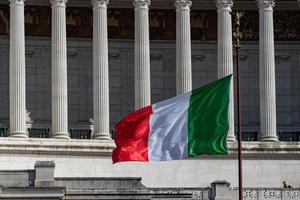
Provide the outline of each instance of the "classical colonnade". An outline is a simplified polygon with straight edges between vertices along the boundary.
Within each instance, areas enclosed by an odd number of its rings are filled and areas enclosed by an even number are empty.
[[[259,56],[260,106],[261,140],[268,141],[277,141],[276,126],[276,104],[275,81],[274,41],[273,28],[273,14],[274,0],[257,0],[259,11],[259,38]],[[110,0],[92,0],[91,4],[93,8],[93,97],[94,139],[110,140],[109,129],[109,91],[108,58],[107,15],[107,7]],[[10,6],[10,110],[10,128],[9,137],[27,138],[26,124],[25,64],[24,0],[9,0]],[[69,139],[68,128],[67,71],[66,30],[66,6],[67,0],[51,0],[52,8],[52,91],[52,138]],[[137,109],[151,104],[150,81],[150,57],[149,24],[148,12],[151,0],[132,0],[135,14],[135,108]],[[192,4],[191,0],[173,0],[176,12],[176,93],[180,94],[192,90],[191,41],[190,26],[190,9]],[[215,0],[218,16],[218,77],[222,77],[233,73],[232,21],[230,13],[233,5],[232,0]],[[234,128],[234,103],[233,84],[231,84],[230,107],[229,113],[230,127],[228,140],[235,141]]]

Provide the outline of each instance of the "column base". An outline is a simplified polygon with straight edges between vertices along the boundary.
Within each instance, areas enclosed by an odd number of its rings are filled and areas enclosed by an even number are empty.
[[[27,132],[23,131],[17,131],[13,132],[10,132],[8,137],[19,138],[28,138],[29,137]]]
[[[229,135],[227,137],[227,141],[230,142],[236,142],[237,140],[235,136]]]
[[[260,140],[266,142],[278,142],[279,141],[277,136],[262,136]]]
[[[93,135],[93,139],[101,140],[106,141],[112,141],[112,139],[109,133],[94,133]]]
[[[57,139],[70,139],[69,133],[67,132],[54,132],[56,133],[52,133],[52,138]]]

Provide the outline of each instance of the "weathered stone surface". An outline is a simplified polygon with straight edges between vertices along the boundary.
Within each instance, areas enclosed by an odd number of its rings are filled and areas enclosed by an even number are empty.
[[[202,156],[191,159],[162,162],[144,163],[128,162],[113,164],[110,157],[113,147],[95,140],[69,140],[69,141],[50,139],[22,139],[2,138],[0,141],[0,170],[7,170],[34,169],[34,165],[35,161],[46,161],[53,160],[56,165],[54,176],[58,178],[63,177],[77,178],[78,177],[142,177],[142,184],[148,187],[209,187],[210,183],[217,179],[224,179],[230,182],[232,187],[237,187],[237,143],[229,143],[230,155],[225,157],[223,156]],[[243,142],[244,166],[244,179],[245,187],[281,187],[283,177],[287,177],[288,182],[295,187],[300,187],[299,183],[300,177],[299,169],[300,163],[300,143],[296,142]]]
[[[19,178],[12,180],[17,184],[5,183],[0,187],[0,199],[37,199],[41,200],[58,199],[68,199],[72,200],[79,199],[85,200],[102,199],[174,199],[190,199],[213,200],[238,200],[238,188],[230,187],[230,183],[225,180],[217,180],[211,183],[211,187],[199,188],[201,187],[191,188],[180,187],[176,188],[163,188],[159,187],[153,188],[146,188],[141,182],[142,178],[122,177],[115,178],[111,177],[88,177],[82,178],[78,177],[70,178],[67,177],[55,178],[55,185],[46,187],[33,186],[29,187],[31,181],[27,180],[27,186],[17,185],[21,181],[26,182],[20,175]],[[298,200],[300,197],[300,188],[260,188],[251,187],[243,189],[243,198],[246,200],[267,200],[271,199],[282,200]],[[21,173],[28,176],[32,173],[37,173],[37,169],[34,171],[0,171],[0,178],[3,173],[7,175],[13,176]],[[44,169],[48,161],[45,161],[42,168]]]
[[[0,199],[6,200],[9,199],[13,199],[32,200],[53,200],[59,200],[63,199],[64,195],[64,188],[50,187],[52,188],[32,188],[34,187],[28,188],[1,188],[0,186]]]
[[[231,200],[230,197],[230,187],[229,189],[230,183],[225,180],[216,180],[211,184],[212,190],[212,198],[216,200]]]
[[[68,156],[66,155],[79,156],[86,156],[90,157],[97,156],[104,156],[106,157],[111,155],[112,150],[115,146],[112,140],[109,144],[109,142],[104,142],[92,140],[71,140],[65,141],[67,140],[53,139],[40,139],[36,138],[24,139],[2,138],[0,140],[0,150],[1,150],[0,154],[18,154],[29,155],[33,154],[46,156],[47,155]]]
[[[50,167],[54,168],[55,167],[55,163],[52,161],[39,161],[35,162],[35,166],[34,164],[35,168],[45,167],[48,168]]]
[[[54,174],[55,165],[54,161],[37,161],[34,166],[35,166],[35,187],[52,187],[55,185]]]
[[[78,178],[80,177],[69,178],[65,177],[67,178],[56,178],[55,181],[55,185],[59,187],[66,187],[67,190],[83,190],[98,189],[111,191],[115,190],[126,191],[147,190],[147,189],[141,182],[142,179],[140,178],[125,177],[121,178],[115,177],[104,177],[98,178],[94,177],[88,178]]]
[[[1,186],[10,187],[28,187],[31,185],[32,185],[30,178],[30,176],[29,172],[25,171],[14,171],[14,173],[13,173],[10,171],[0,171],[0,188]]]

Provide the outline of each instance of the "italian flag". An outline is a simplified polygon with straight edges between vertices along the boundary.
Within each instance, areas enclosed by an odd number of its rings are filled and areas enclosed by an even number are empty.
[[[162,161],[186,158],[197,156],[202,154],[215,155],[219,154],[224,155],[228,154],[227,147],[227,134],[229,127],[228,118],[229,96],[229,91],[232,74],[190,92],[182,94],[166,100],[138,110],[128,115],[115,126],[116,134],[115,139],[116,147],[113,151],[112,157],[113,163],[125,161]]]

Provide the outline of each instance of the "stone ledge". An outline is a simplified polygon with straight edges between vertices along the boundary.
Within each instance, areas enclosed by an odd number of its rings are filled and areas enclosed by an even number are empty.
[[[0,188],[0,199],[23,199],[27,198],[38,199],[61,199],[64,197],[65,189],[64,187],[59,187],[41,188],[28,187],[24,188]]]
[[[280,158],[280,155],[287,155],[291,156],[295,155],[300,156],[300,142],[243,142],[242,145],[243,154],[246,155],[270,155],[275,154],[279,156]],[[228,143],[231,155],[232,154],[237,154],[238,152],[238,144],[236,143]]]
[[[28,139],[14,138],[0,138],[0,154],[27,154],[48,155],[85,156],[99,156],[110,157],[112,151],[115,147],[114,141],[110,141],[88,140],[80,140],[72,139],[68,140],[58,139],[46,139],[32,138]]]
[[[34,165],[35,168],[40,167],[40,168],[44,168],[55,167],[55,165],[54,161],[37,161]]]
[[[113,141],[85,140],[79,140],[73,139],[69,140],[55,139],[46,139],[32,138],[28,139],[10,138],[0,138],[0,155],[10,155],[14,154],[29,155],[53,155],[83,157],[110,157],[113,149],[116,147]],[[273,157],[276,155],[276,158],[280,159],[280,157],[285,158],[289,158],[300,159],[300,142],[242,142],[243,152],[244,158],[251,157],[257,157],[264,156],[264,158]],[[238,151],[238,147],[236,142],[229,142],[228,144],[230,155],[225,158],[236,158]],[[207,156],[205,155],[200,157],[204,158],[208,157],[211,159],[215,158],[219,159],[225,156]]]

